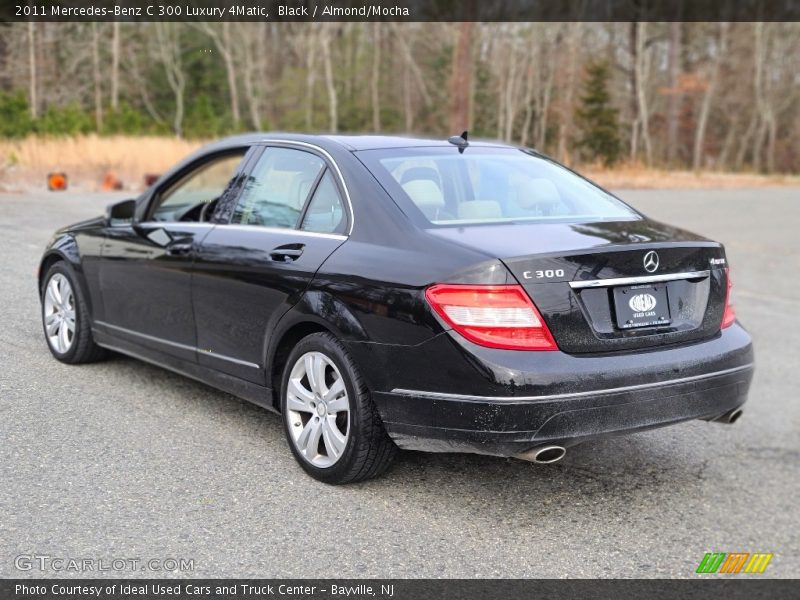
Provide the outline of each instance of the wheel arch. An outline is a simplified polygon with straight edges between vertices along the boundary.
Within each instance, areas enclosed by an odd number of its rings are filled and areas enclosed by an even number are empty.
[[[77,251],[77,245],[71,237],[57,247],[52,247],[47,250],[40,261],[37,273],[37,283],[40,296],[42,290],[43,280],[49,269],[57,262],[64,262],[68,263],[76,274],[79,280],[79,284],[83,287],[85,293],[85,287],[81,275],[80,260]]]
[[[282,375],[289,355],[298,342],[309,335],[316,333],[330,333],[336,335],[332,328],[320,319],[307,318],[293,323],[287,327],[283,328],[279,336],[275,336],[267,363],[267,379],[272,391],[272,404],[275,411],[280,412],[280,395]]]

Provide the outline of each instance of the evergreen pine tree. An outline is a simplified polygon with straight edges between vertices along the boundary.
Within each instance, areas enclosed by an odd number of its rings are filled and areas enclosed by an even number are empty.
[[[619,160],[621,151],[621,143],[619,135],[618,110],[610,105],[610,95],[608,91],[608,85],[611,75],[607,62],[594,62],[587,66],[587,75],[583,85],[581,104],[576,111],[577,118],[582,134],[578,144],[586,158],[590,160],[602,160],[606,166],[611,166]]]

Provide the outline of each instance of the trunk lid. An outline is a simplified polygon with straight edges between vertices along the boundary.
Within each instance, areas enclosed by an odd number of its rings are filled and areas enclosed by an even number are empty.
[[[711,337],[718,333],[724,309],[727,281],[724,249],[720,244],[682,230],[646,219],[637,220],[573,224],[504,225],[433,230],[436,235],[490,253],[502,261],[533,300],[562,351],[575,354],[638,350],[674,343],[684,343]]]

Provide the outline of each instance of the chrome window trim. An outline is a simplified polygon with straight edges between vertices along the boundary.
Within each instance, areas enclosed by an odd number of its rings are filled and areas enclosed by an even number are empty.
[[[234,223],[222,223],[215,226],[233,229],[240,229],[248,231],[261,230],[270,233],[279,233],[331,239],[345,241],[349,236],[342,234],[333,234],[308,231],[291,228],[272,227],[261,225],[253,225]]]
[[[634,277],[602,279],[581,281],[572,281],[568,283],[572,289],[576,289],[604,287],[623,285],[633,285],[668,281],[704,278],[710,276],[710,270],[703,270],[701,271],[685,272],[681,273]]]
[[[478,396],[414,390],[399,388],[392,389],[390,393],[428,398],[436,400],[446,400],[472,402],[504,402],[509,403],[557,400],[563,400],[624,392],[638,391],[644,389],[655,388],[696,381],[753,369],[755,363],[751,362],[740,366],[705,374],[649,383],[579,392],[534,396]]]
[[[116,330],[127,334],[136,337],[188,351],[197,352],[229,362],[252,368],[261,369],[260,365],[239,359],[216,353],[210,350],[206,350],[172,341],[147,334],[142,333],[102,321],[96,320],[94,325],[99,325],[112,330]]]
[[[341,171],[338,165],[330,153],[318,145],[307,142],[283,139],[275,138],[264,138],[255,143],[263,143],[268,144],[273,143],[284,144],[289,147],[296,146],[302,147],[314,150],[322,154],[333,167],[335,171],[344,192],[350,215],[348,230],[346,236],[352,235],[354,225],[355,217],[354,211],[349,191]]]

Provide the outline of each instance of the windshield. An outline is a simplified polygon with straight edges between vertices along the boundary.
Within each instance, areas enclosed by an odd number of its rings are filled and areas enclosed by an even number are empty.
[[[554,161],[523,149],[468,147],[462,155],[455,147],[429,147],[362,151],[357,154],[407,214],[424,218],[423,224],[443,226],[516,222],[538,222],[555,221],[582,222],[639,218],[638,213],[613,196]]]

